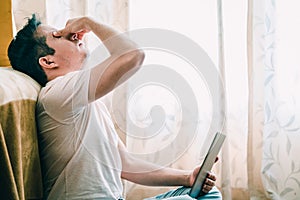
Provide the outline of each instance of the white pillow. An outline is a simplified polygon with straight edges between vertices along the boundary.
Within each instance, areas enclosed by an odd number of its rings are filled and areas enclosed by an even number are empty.
[[[2,105],[12,101],[22,100],[24,99],[28,99],[36,101],[41,87],[37,82],[27,75],[21,72],[15,70],[9,67],[0,67],[0,105]]]

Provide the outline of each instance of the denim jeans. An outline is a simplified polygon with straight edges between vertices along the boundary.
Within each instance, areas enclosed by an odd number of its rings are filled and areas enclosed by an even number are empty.
[[[173,190],[170,191],[163,194],[157,195],[159,196],[143,199],[146,200],[196,200],[188,195],[191,188],[185,187],[180,187],[180,188]],[[210,199],[218,200],[222,200],[222,196],[218,189],[215,187],[213,187],[213,188],[210,192],[205,195],[198,197],[197,200],[212,200]]]

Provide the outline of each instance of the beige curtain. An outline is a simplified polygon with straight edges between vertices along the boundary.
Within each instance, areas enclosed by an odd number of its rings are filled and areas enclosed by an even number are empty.
[[[248,192],[250,198],[262,199],[266,199],[266,194],[263,187],[262,182],[262,176],[261,172],[262,162],[262,148],[264,121],[264,110],[262,109],[264,101],[264,61],[257,58],[263,55],[258,46],[261,45],[260,37],[264,34],[264,30],[256,29],[255,25],[260,25],[264,26],[264,24],[257,24],[255,16],[263,17],[265,14],[265,6],[263,0],[262,2],[249,0],[248,5],[247,50],[248,70],[248,86],[249,90],[248,103],[248,128],[247,167],[248,183],[249,187]]]
[[[261,20],[265,14],[265,2],[250,0],[235,6],[233,1],[223,2],[219,0],[218,5],[219,21],[226,21],[220,31],[220,35],[233,34],[241,34],[245,37],[237,37],[236,41],[229,42],[228,38],[225,37],[224,47],[220,49],[221,53],[227,55],[224,59],[220,59],[220,66],[223,73],[224,79],[227,84],[227,97],[229,102],[227,106],[227,125],[225,131],[228,137],[228,142],[224,148],[223,155],[224,162],[221,168],[222,176],[222,184],[221,188],[224,199],[268,199],[262,183],[262,176],[261,172],[262,164],[262,152],[264,121],[264,112],[263,108],[264,100],[264,59],[260,59],[264,54],[264,49],[259,48],[264,44],[261,37],[264,33],[264,24]],[[235,107],[232,105],[230,93],[234,93],[234,89],[247,92],[240,93],[245,97],[240,97],[236,94],[236,98],[243,102]],[[245,65],[231,65],[233,59],[235,59],[241,55],[243,59],[238,62]],[[244,9],[242,13],[236,12],[229,14],[230,10],[234,6]],[[232,80],[224,75],[230,76],[237,75],[242,79]],[[231,27],[241,25],[238,33],[232,31]],[[240,88],[235,88],[233,84],[240,82]],[[233,44],[240,42],[244,45],[240,46]],[[233,17],[239,18],[239,20],[234,20]],[[242,68],[241,72],[236,68]],[[238,72],[231,71],[236,69]],[[222,11],[225,15],[221,15]],[[233,21],[229,22],[232,18]]]

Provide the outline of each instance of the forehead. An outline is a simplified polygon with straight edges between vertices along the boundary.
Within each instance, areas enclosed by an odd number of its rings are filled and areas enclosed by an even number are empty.
[[[58,29],[56,29],[53,27],[46,25],[42,25],[38,26],[37,30],[37,34],[41,36],[46,36],[44,37],[49,38],[51,36],[52,38],[52,33],[57,30]]]

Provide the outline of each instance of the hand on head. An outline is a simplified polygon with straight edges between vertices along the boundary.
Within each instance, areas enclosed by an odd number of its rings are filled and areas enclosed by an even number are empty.
[[[68,39],[73,41],[76,40],[82,40],[82,39],[85,34],[86,33],[90,32],[90,28],[86,22],[89,19],[86,17],[82,17],[80,18],[76,18],[68,20],[66,24],[65,28],[61,29],[62,30],[55,31],[52,33],[54,37],[64,37]]]

